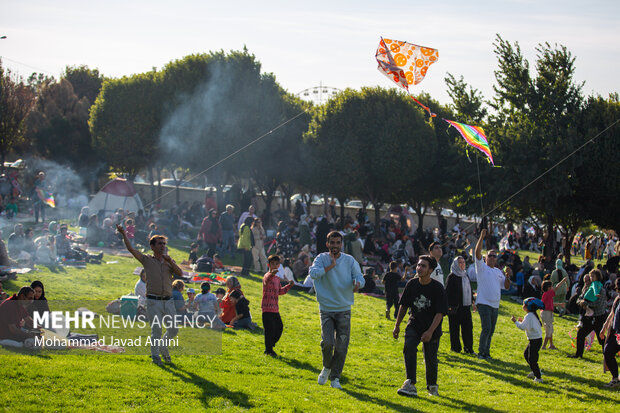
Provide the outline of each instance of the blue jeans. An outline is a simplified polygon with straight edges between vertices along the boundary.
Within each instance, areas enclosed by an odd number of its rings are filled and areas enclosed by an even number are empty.
[[[244,328],[249,329],[253,329],[252,320],[250,317],[246,317],[248,318],[243,318],[236,321],[235,321],[233,325],[234,329],[240,329]]]
[[[328,312],[320,311],[321,327],[321,342],[323,367],[331,370],[329,378],[331,380],[336,378],[340,378],[345,362],[348,349],[350,335],[351,321],[351,310],[342,312]]]
[[[490,349],[492,336],[494,332],[498,316],[498,308],[494,308],[488,305],[480,304],[477,307],[481,322],[481,331],[478,350],[479,354],[486,357],[490,357]]]
[[[221,252],[224,253],[230,250],[231,257],[234,258],[236,250],[235,240],[235,236],[233,231],[227,231],[229,230],[225,231],[222,231],[222,243]]]

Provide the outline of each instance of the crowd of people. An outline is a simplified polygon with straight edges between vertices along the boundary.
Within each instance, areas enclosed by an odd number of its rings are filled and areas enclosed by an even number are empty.
[[[444,315],[448,315],[450,350],[491,360],[491,345],[503,295],[512,297],[523,304],[524,318],[511,317],[517,327],[525,331],[529,342],[523,355],[532,372],[527,376],[537,382],[543,382],[538,361],[539,350],[556,349],[553,340],[554,314],[579,314],[575,357],[583,357],[586,336],[594,331],[603,349],[605,361],[612,375],[611,387],[620,386],[615,355],[620,347],[615,336],[619,333],[618,260],[619,243],[615,235],[585,237],[578,233],[573,243],[574,251],[582,251],[586,262],[582,267],[566,266],[562,253],[553,261],[543,254],[536,264],[519,256],[518,249],[544,252],[541,234],[523,227],[517,230],[511,225],[493,225],[490,230],[463,231],[458,223],[448,232],[445,218],[435,230],[418,230],[411,216],[404,210],[391,210],[383,216],[377,231],[362,208],[355,217],[337,217],[333,208],[320,217],[313,217],[301,200],[296,203],[292,214],[280,218],[273,232],[263,226],[268,214],[257,215],[256,207],[251,204],[237,216],[235,205],[227,204],[221,212],[208,194],[204,205],[183,206],[162,213],[156,210],[131,212],[118,209],[112,215],[93,214],[84,206],[77,220],[78,232],[69,235],[67,225],[49,222],[42,237],[32,239],[33,233],[18,223],[8,239],[8,249],[0,241],[0,259],[10,264],[26,259],[38,262],[41,256],[89,259],[83,244],[116,247],[123,245],[144,267],[135,287],[140,306],[150,321],[168,315],[207,316],[211,328],[222,329],[228,327],[253,329],[257,326],[250,311],[250,302],[243,292],[237,275],[226,278],[226,289],[218,288],[213,294],[210,283],[201,283],[199,294],[180,280],[183,271],[167,253],[167,237],[196,240],[190,248],[189,263],[197,266],[203,264],[214,270],[223,258],[235,259],[239,253],[243,258],[240,277],[248,276],[252,271],[264,274],[261,307],[266,355],[276,356],[275,348],[284,331],[277,298],[293,289],[314,293],[319,304],[323,368],[318,377],[319,385],[330,381],[332,387],[339,389],[349,343],[354,292],[386,297],[385,317],[395,319],[393,338],[400,337],[400,325],[408,312],[410,316],[404,335],[404,360],[407,379],[397,392],[406,396],[417,396],[416,381],[417,351],[421,342],[426,366],[426,383],[429,394],[438,395],[438,351]],[[4,301],[25,301],[14,316],[0,315],[0,339],[27,339],[34,335],[16,337],[15,326],[27,324],[28,311],[41,295],[45,301],[43,286],[34,284]],[[167,346],[151,346],[151,356],[154,363],[172,362]],[[168,327],[164,335],[160,324],[152,323],[152,339],[172,339],[179,331]],[[479,314],[481,331],[476,352],[474,345],[472,311]],[[594,265],[593,258],[608,258],[608,265]],[[139,244],[151,250],[149,254],[139,251]],[[43,245],[48,250],[38,254]]]

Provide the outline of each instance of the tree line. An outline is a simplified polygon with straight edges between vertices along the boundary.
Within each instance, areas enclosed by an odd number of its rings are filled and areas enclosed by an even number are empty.
[[[588,221],[620,232],[620,210],[613,207],[620,189],[619,127],[605,129],[620,118],[619,95],[585,96],[582,85],[575,80],[575,57],[562,45],[539,44],[533,69],[523,56],[519,44],[497,36],[493,45],[498,64],[495,74],[494,95],[487,99],[462,78],[449,74],[445,80],[451,102],[444,106],[425,93],[415,97],[429,106],[438,117],[430,117],[403,92],[378,87],[344,91],[320,106],[314,106],[283,90],[272,73],[262,73],[259,60],[247,50],[190,55],[165,65],[162,69],[120,78],[107,78],[87,66],[67,67],[59,80],[36,74],[23,81],[0,67],[0,156],[2,160],[11,153],[31,154],[73,166],[87,180],[110,171],[125,173],[131,178],[145,171],[150,182],[160,181],[162,170],[176,171],[175,180],[203,174],[216,186],[240,181],[263,192],[269,207],[278,189],[287,198],[296,192],[334,195],[343,206],[345,199],[359,198],[364,205],[373,204],[376,216],[384,204],[408,204],[416,211],[421,229],[426,211],[433,207],[450,207],[460,214],[529,222],[542,230],[559,226],[568,240]],[[441,118],[482,126],[485,130],[498,168],[493,168]],[[546,231],[547,244],[554,244],[555,231]],[[576,149],[605,130],[595,141],[573,154]],[[551,168],[541,179],[534,180]]]

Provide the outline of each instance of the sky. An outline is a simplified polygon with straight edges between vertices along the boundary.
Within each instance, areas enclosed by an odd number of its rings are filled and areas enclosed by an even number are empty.
[[[415,93],[425,91],[442,103],[450,103],[444,80],[447,73],[459,76],[489,99],[493,96],[494,71],[498,68],[492,45],[498,33],[506,40],[518,43],[533,69],[538,44],[547,42],[566,46],[576,58],[576,81],[585,83],[583,90],[585,94],[607,95],[620,90],[620,0],[592,0],[588,2],[569,0],[419,1],[315,0],[308,2],[269,0],[256,1],[162,0],[108,0],[104,2],[63,0],[0,1],[0,36],[8,36],[0,42],[0,54],[4,66],[25,78],[34,71],[59,76],[65,67],[85,64],[109,77],[117,77],[148,71],[190,54],[221,50],[240,50],[245,46],[262,64],[263,71],[274,73],[281,86],[293,94],[321,85],[342,89],[369,86],[396,87],[390,80],[378,72],[374,56],[381,36],[439,49],[439,61],[430,68],[423,82],[411,89]]]

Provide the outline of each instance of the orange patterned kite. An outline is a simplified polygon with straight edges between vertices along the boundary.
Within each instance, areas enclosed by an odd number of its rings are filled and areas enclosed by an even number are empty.
[[[438,61],[438,50],[405,42],[382,38],[376,53],[376,59],[378,63],[378,69],[389,78],[409,92],[409,85],[416,85],[421,82],[424,78],[430,65]],[[412,97],[416,102],[434,116],[430,109]]]

